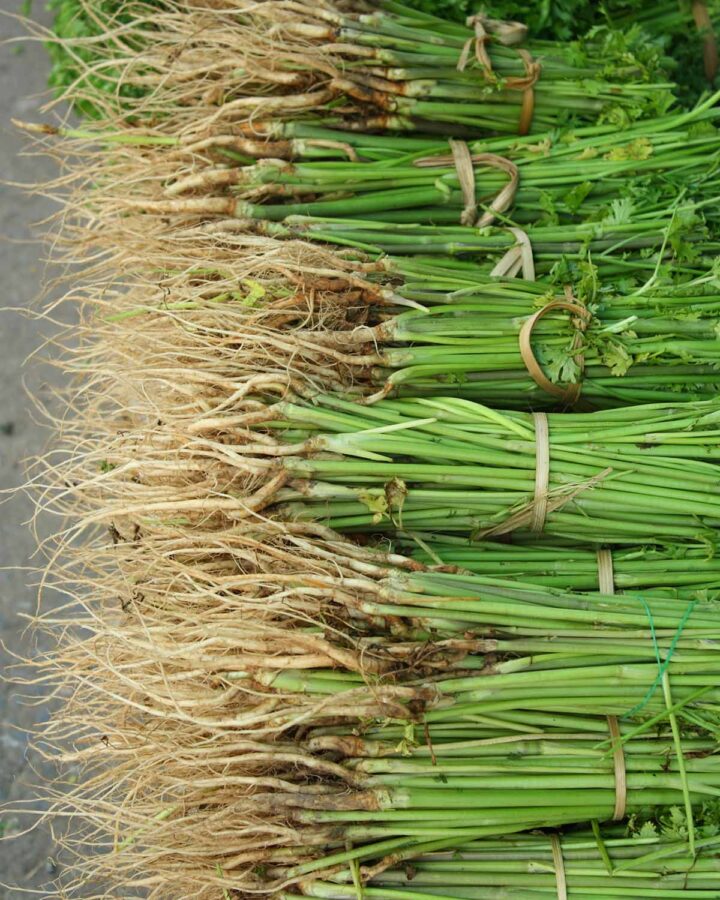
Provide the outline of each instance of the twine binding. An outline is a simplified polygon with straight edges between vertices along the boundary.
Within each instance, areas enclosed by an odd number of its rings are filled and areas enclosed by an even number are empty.
[[[703,35],[703,56],[705,76],[708,81],[712,83],[717,75],[719,63],[719,58],[717,42],[712,23],[705,0],[693,0],[692,7],[693,18],[698,29]]]
[[[521,229],[514,226],[507,229],[516,237],[516,244],[507,251],[494,267],[489,274],[494,277],[516,277],[522,270],[522,278],[531,281],[535,281],[535,270],[532,246],[528,234]]]
[[[532,414],[535,427],[536,462],[534,499],[530,527],[533,532],[540,533],[544,530],[547,515],[549,482],[550,460],[549,427],[547,414],[541,412],[537,412]]]
[[[480,13],[469,17],[466,21],[467,26],[474,29],[474,35],[466,41],[458,60],[457,67],[458,71],[464,71],[469,61],[471,48],[474,44],[476,58],[489,82],[498,83],[499,79],[493,69],[492,62],[487,50],[487,44],[492,36],[502,44],[510,46],[523,40],[527,33],[527,28],[520,22],[504,22],[489,18]],[[507,90],[517,90],[523,92],[518,128],[518,134],[527,135],[532,125],[535,104],[534,87],[541,75],[541,66],[526,49],[519,48],[517,51],[525,67],[525,77],[511,77],[504,80],[503,85]]]
[[[551,837],[551,844],[557,889],[557,894],[558,900],[567,900],[568,895],[567,890],[567,884],[561,844],[559,835],[553,834]]]
[[[609,467],[582,482],[569,486],[560,486],[547,493],[547,512],[553,512],[564,507],[568,503],[572,502],[576,497],[585,491],[592,489],[612,473],[613,469]],[[534,499],[530,499],[503,521],[497,524],[477,532],[477,536],[483,538],[509,534],[515,529],[529,527],[532,520],[535,506]]]
[[[535,97],[534,86],[539,78],[541,70],[540,64],[534,60],[527,50],[519,49],[518,52],[522,59],[525,66],[526,74],[525,79],[511,79],[506,82],[506,86],[523,91],[520,115],[518,126],[518,134],[522,136],[528,134],[532,125],[535,106]],[[517,83],[511,85],[511,81]]]
[[[502,213],[510,207],[514,201],[519,181],[519,170],[513,162],[501,156],[489,153],[471,154],[467,143],[461,140],[449,140],[452,155],[425,157],[415,161],[414,166],[427,167],[455,165],[464,203],[464,208],[460,218],[461,225],[483,227],[492,224],[498,214]],[[476,197],[475,168],[476,164],[499,169],[510,175],[510,181],[500,191],[490,204],[488,209],[479,218]]]
[[[565,300],[552,300],[531,316],[524,322],[519,335],[519,345],[522,358],[528,372],[538,386],[547,393],[559,398],[567,405],[575,405],[579,399],[582,388],[582,380],[563,386],[553,383],[544,373],[533,351],[531,340],[533,331],[537,323],[548,313],[557,309],[566,310],[574,314],[570,321],[576,329],[572,349],[574,360],[582,375],[584,368],[584,355],[579,351],[583,341],[583,335],[592,320],[592,314],[574,298],[571,287],[567,285],[565,289]]]
[[[617,716],[607,716],[607,721],[612,743],[615,780],[615,805],[613,815],[613,820],[618,821],[624,818],[627,802],[627,778],[624,753]]]
[[[471,50],[474,44],[476,58],[484,70],[487,78],[491,80],[496,79],[486,47],[491,35],[500,43],[506,46],[511,46],[521,42],[526,39],[528,30],[525,24],[518,22],[498,20],[488,17],[481,12],[467,17],[466,26],[474,30],[474,35],[467,39],[461,52],[457,65],[458,71],[464,71],[469,60]]]
[[[608,549],[601,549],[597,551],[598,574],[599,588],[600,592],[604,594],[614,594],[615,590],[612,551]]]

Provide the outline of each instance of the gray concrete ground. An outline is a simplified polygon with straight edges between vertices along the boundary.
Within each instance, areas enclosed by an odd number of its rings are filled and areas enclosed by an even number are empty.
[[[37,594],[31,574],[23,568],[33,564],[34,538],[25,523],[32,513],[32,504],[26,496],[16,495],[0,504],[0,731],[0,837],[16,836],[31,819],[2,810],[4,806],[18,806],[33,799],[32,785],[48,773],[29,750],[29,735],[34,726],[49,716],[49,705],[42,698],[42,687],[35,692],[39,704],[28,704],[10,666],[12,654],[32,655],[34,639],[23,633],[26,625],[20,615],[34,612]],[[27,141],[11,126],[10,117],[38,120],[48,69],[47,59],[40,43],[17,45],[0,43],[0,187],[0,307],[32,308],[46,274],[43,246],[32,242],[30,223],[44,219],[54,208],[50,201],[40,197],[28,198],[5,182],[33,182],[54,175],[50,160],[18,155]],[[25,459],[39,453],[51,438],[47,429],[39,424],[26,390],[48,401],[61,379],[57,373],[24,361],[42,342],[50,329],[35,319],[0,309],[0,491],[22,484]],[[0,842],[0,899],[19,900],[28,888],[45,898],[55,869],[54,849],[48,828],[42,827],[30,833]],[[24,33],[18,22],[0,14],[0,40]],[[19,0],[0,0],[0,13],[20,13],[24,4]],[[41,21],[50,21],[43,4],[36,0],[32,14]]]

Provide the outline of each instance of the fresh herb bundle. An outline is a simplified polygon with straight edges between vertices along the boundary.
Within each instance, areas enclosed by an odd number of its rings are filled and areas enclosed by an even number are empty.
[[[323,85],[323,105],[339,101],[347,125],[365,130],[383,127],[397,130],[438,128],[507,133],[547,130],[564,121],[614,122],[617,126],[666,111],[672,101],[672,82],[663,79],[662,59],[634,51],[619,33],[595,34],[590,41],[564,45],[526,40],[526,28],[478,17],[476,28],[449,22],[397,3],[387,3],[372,13],[347,13],[304,3],[259,3],[251,7],[253,45],[247,48],[255,76],[262,82],[261,60],[272,58],[277,71],[305,74],[304,97],[309,95],[311,87]],[[266,88],[277,91],[280,79],[266,74]],[[321,58],[311,52],[322,48]],[[258,33],[268,36],[258,42]]]
[[[512,896],[513,900],[537,900],[558,897],[558,885],[564,886],[570,898],[576,894],[591,900],[607,900],[611,897],[655,897],[661,900],[680,900],[687,897],[710,899],[716,895],[718,837],[712,834],[712,825],[706,826],[707,835],[698,842],[698,856],[689,856],[686,842],[675,835],[660,838],[649,821],[645,830],[628,837],[623,830],[606,826],[602,831],[513,835],[496,840],[486,839],[468,843],[453,850],[439,851],[377,872],[363,888],[363,894],[370,900],[437,900],[438,896],[451,900],[498,900]],[[309,879],[299,887],[301,895],[331,900],[356,900],[357,894],[351,869],[346,868],[324,881]],[[682,813],[676,808],[676,820],[682,825]],[[293,891],[284,897],[297,896]]]
[[[704,220],[695,206],[690,204],[636,216],[620,216],[620,222],[611,218],[598,222],[562,225],[530,225],[525,230],[525,241],[510,229],[493,226],[475,229],[462,226],[434,226],[397,224],[371,220],[348,220],[314,217],[292,216],[280,222],[242,220],[244,227],[272,237],[310,240],[359,249],[377,258],[383,255],[433,257],[472,259],[474,272],[497,272],[498,263],[510,252],[520,253],[524,244],[534,260],[534,270],[543,275],[563,265],[570,270],[590,257],[602,280],[629,276],[645,282],[666,262],[673,262],[675,277],[700,276],[710,269],[714,261],[714,242],[709,240]],[[217,230],[220,234],[227,224],[222,222]],[[168,214],[162,205],[157,212]],[[388,271],[394,270],[390,261]]]
[[[383,319],[377,324],[321,333],[299,329],[285,339],[297,346],[298,358],[304,357],[311,372],[322,365],[323,351],[341,353],[344,364],[353,375],[354,389],[363,388],[366,397],[452,395],[503,407],[534,408],[582,403],[587,407],[608,407],[646,402],[671,402],[677,399],[709,399],[717,393],[720,382],[717,366],[720,295],[712,285],[652,287],[621,290],[611,285],[599,286],[590,264],[586,279],[577,287],[580,298],[549,283],[456,274],[425,265],[426,280],[393,286],[393,296],[424,305]]]
[[[590,546],[566,544],[558,540],[544,541],[536,537],[521,543],[471,541],[460,536],[414,533],[398,539],[397,546],[428,566],[459,570],[492,577],[530,582],[536,585],[571,591],[596,591],[600,589],[598,550]],[[641,591],[645,594],[657,593],[684,601],[689,601],[699,596],[715,596],[720,587],[720,561],[708,547],[671,544],[667,546],[646,546],[611,548],[606,550],[611,560],[610,573],[615,590]]]
[[[496,216],[515,224],[590,221],[618,218],[626,207],[634,216],[672,206],[679,197],[703,199],[718,193],[720,142],[714,122],[717,116],[715,95],[689,113],[662,117],[634,125],[619,138],[616,128],[587,128],[551,134],[539,144],[528,139],[502,138],[468,144],[472,209],[467,209],[467,200],[458,165],[446,146],[429,143],[403,157],[389,155],[394,138],[381,137],[344,143],[343,132],[321,131],[320,150],[341,156],[351,153],[360,160],[292,163],[276,158],[279,143],[290,140],[294,149],[312,156],[318,152],[317,142],[290,138],[291,133],[314,134],[312,130],[272,128],[265,160],[250,166],[200,168],[169,183],[167,193],[174,197],[211,197],[210,210],[219,190],[239,198],[233,214],[240,217],[281,220],[293,215],[350,218],[433,225],[490,223]],[[397,144],[398,153],[408,144],[419,142],[404,138]],[[229,153],[220,141],[209,150]],[[192,199],[195,212],[203,211],[199,199]],[[715,210],[708,204],[706,214],[713,219]]]
[[[238,0],[220,9],[137,2],[132,5],[106,0],[97,8],[85,0],[56,0],[56,12],[53,84],[73,89],[87,114],[113,109],[115,113],[154,119],[154,110],[165,106],[164,118],[183,114],[181,107],[192,97],[192,106],[209,112],[220,104],[231,117],[254,97],[273,109],[273,117],[296,119],[312,113],[341,119],[344,126],[356,129],[495,131],[503,133],[545,129],[567,121],[606,121],[621,125],[664,112],[673,101],[672,65],[639,29],[597,30],[588,38],[568,43],[528,40],[526,27],[480,17],[476,28],[446,20],[391,2],[368,13],[332,4]],[[144,102],[156,88],[167,93],[167,100],[149,108]],[[166,35],[173,58],[161,51]],[[232,56],[244,60],[241,68],[228,61]]]
[[[390,677],[403,687],[425,693],[423,712],[425,722],[471,727],[478,721],[490,721],[498,714],[517,717],[548,714],[617,716],[631,721],[656,723],[666,718],[670,688],[682,722],[717,733],[712,711],[720,693],[717,683],[720,661],[712,644],[717,601],[699,598],[681,604],[674,596],[635,594],[573,594],[546,587],[485,576],[432,571],[392,572],[368,587],[365,597],[348,596],[349,583],[335,600],[325,602],[325,615],[356,634],[356,647],[365,647],[369,660],[384,647],[396,664],[393,670],[354,672],[317,668],[236,670],[227,676],[231,682],[244,683],[250,679],[285,696],[292,693],[331,698],[338,703],[366,684],[380,692]]]
[[[520,719],[514,733],[459,717],[442,726],[429,721],[425,730],[392,723],[356,732],[339,728],[310,729],[299,745],[333,768],[331,777],[309,779],[286,764],[280,768],[277,789],[247,795],[246,804],[258,815],[293,824],[286,840],[300,845],[286,849],[283,860],[269,865],[269,874],[278,881],[311,886],[316,878],[334,874],[354,863],[358,881],[382,876],[384,871],[425,854],[456,850],[479,838],[591,819],[611,820],[621,809],[638,813],[662,805],[685,807],[690,835],[690,858],[695,854],[697,839],[692,819],[692,808],[714,803],[720,789],[720,774],[711,738],[690,736],[683,740],[684,761],[671,737],[639,735],[620,725],[613,740],[604,716],[551,716],[546,728],[524,730]],[[318,845],[324,833],[327,843],[324,856]]]
[[[293,483],[276,494],[277,511],[291,519],[319,518],[336,529],[355,532],[392,532],[397,529],[471,534],[480,537],[533,528],[550,534],[598,543],[634,543],[647,538],[647,520],[653,518],[653,540],[715,541],[715,529],[720,523],[718,425],[720,406],[717,401],[638,406],[583,414],[548,414],[548,504],[544,522],[537,523],[537,492],[539,457],[545,450],[537,415],[493,410],[470,401],[451,398],[387,400],[365,407],[336,396],[318,395],[309,402],[279,402],[268,409],[265,422],[284,440],[275,444],[249,446],[263,456],[275,457]]]

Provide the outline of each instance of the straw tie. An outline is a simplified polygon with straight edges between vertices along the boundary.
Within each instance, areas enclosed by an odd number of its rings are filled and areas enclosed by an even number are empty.
[[[550,449],[549,420],[547,414],[543,412],[533,412],[532,416],[535,430],[535,482],[533,499],[531,505],[529,526],[531,531],[535,533],[542,533],[545,527],[550,501],[549,481],[550,477]],[[597,475],[596,480],[602,480],[611,470],[607,469]],[[592,486],[593,482],[589,482],[579,487],[579,492]],[[559,503],[560,507],[571,499],[574,494],[565,498]],[[557,498],[553,498],[552,510],[558,508]],[[486,535],[498,532],[492,528]]]
[[[510,207],[514,201],[519,181],[519,170],[513,162],[501,156],[489,153],[471,154],[467,142],[451,139],[449,142],[452,155],[425,157],[415,161],[414,165],[420,167],[429,167],[455,165],[464,203],[464,208],[460,218],[461,225],[484,227],[492,224],[498,214],[502,213]],[[475,164],[499,169],[510,175],[510,181],[500,191],[483,214],[478,218],[478,206],[476,198]]]
[[[468,17],[465,24],[474,30],[474,34],[465,42],[457,64],[457,71],[464,71],[470,58],[470,52],[474,43],[475,55],[477,60],[485,71],[486,77],[491,80],[497,80],[486,46],[492,35],[501,44],[509,46],[522,42],[527,36],[528,28],[523,23],[493,19],[482,13],[478,13]]]
[[[641,702],[624,715],[627,717],[642,709],[651,697],[659,682],[662,682],[679,765],[683,781],[683,791],[689,828],[690,848],[694,848],[694,831],[691,803],[685,775],[684,759],[679,732],[672,707],[668,674],[667,670],[681,633],[697,601],[691,602],[682,617],[664,663],[662,663],[651,611],[645,599],[641,598],[649,619],[651,634],[659,669],[658,676]],[[608,715],[607,719],[613,748],[616,796],[613,818],[617,820],[624,818],[626,803],[626,773],[623,748],[617,717]],[[614,594],[614,582],[612,564],[612,555],[610,549],[600,549],[597,553],[600,591],[604,593]]]
[[[547,414],[540,412],[534,412],[533,417],[535,429],[536,466],[535,475],[535,487],[530,527],[533,532],[541,533],[544,529],[547,515],[550,462],[549,426]]]
[[[612,551],[606,548],[597,551],[598,574],[599,588],[600,592],[604,594],[614,594],[615,590]]]
[[[581,373],[584,369],[584,356],[580,351],[583,341],[583,335],[592,320],[592,314],[574,298],[571,288],[568,284],[565,288],[566,299],[552,300],[531,316],[524,322],[519,335],[519,345],[522,358],[528,372],[538,386],[547,393],[559,398],[568,405],[577,404],[582,388],[581,379],[564,387],[554,383],[545,375],[533,351],[531,340],[533,331],[538,322],[551,311],[559,309],[566,310],[574,314],[571,321],[575,329],[572,347],[573,358]]]
[[[535,281],[535,271],[532,245],[529,236],[522,229],[510,226],[507,230],[515,236],[517,242],[503,256],[489,274],[494,277],[516,277],[522,270],[522,278],[531,281]]]
[[[704,67],[706,78],[709,82],[713,82],[718,72],[719,59],[717,42],[712,23],[705,0],[693,0],[692,7],[693,18],[698,29],[703,35],[703,51]]]
[[[524,78],[515,78],[509,79],[504,83],[508,89],[520,90],[523,92],[519,123],[518,124],[518,134],[522,136],[529,133],[533,120],[535,104],[535,98],[534,87],[540,76],[542,66],[534,59],[526,49],[517,49],[524,64],[526,74]]]
[[[551,844],[556,880],[558,900],[567,900],[568,895],[567,890],[567,884],[561,844],[559,835],[553,834],[551,837]]]
[[[527,27],[520,22],[507,22],[491,19],[481,13],[469,17],[466,21],[467,26],[474,29],[474,35],[467,40],[460,55],[457,65],[458,71],[464,71],[470,58],[470,51],[474,43],[475,57],[483,70],[487,80],[496,83],[500,80],[493,69],[487,46],[491,36],[503,44],[508,46],[518,43],[524,39],[527,33]],[[541,74],[541,66],[526,49],[519,48],[517,51],[525,67],[525,77],[509,77],[502,82],[505,89],[522,91],[523,95],[517,133],[524,135],[529,132],[532,122],[535,104],[534,87]]]
[[[607,716],[607,721],[612,743],[615,780],[615,805],[613,815],[613,820],[618,821],[624,818],[627,801],[627,779],[624,753],[617,716]]]

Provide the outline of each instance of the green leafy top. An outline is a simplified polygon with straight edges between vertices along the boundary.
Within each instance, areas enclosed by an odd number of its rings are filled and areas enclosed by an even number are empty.
[[[102,67],[102,74],[85,74],[85,66],[101,63],[106,58],[103,52],[103,43],[83,43],[83,39],[95,37],[103,33],[103,28],[112,29],[132,21],[138,6],[125,0],[93,0],[90,5],[87,0],[49,0],[48,9],[55,13],[53,31],[59,40],[46,43],[52,64],[49,83],[59,95],[84,75],[83,85],[92,93],[121,99],[140,96],[138,87],[122,84],[122,73],[120,68],[111,64]],[[102,115],[101,110],[91,99],[81,99],[74,100],[76,111],[85,117],[96,118]],[[144,7],[148,2],[155,6],[162,6],[162,0],[145,0]]]

